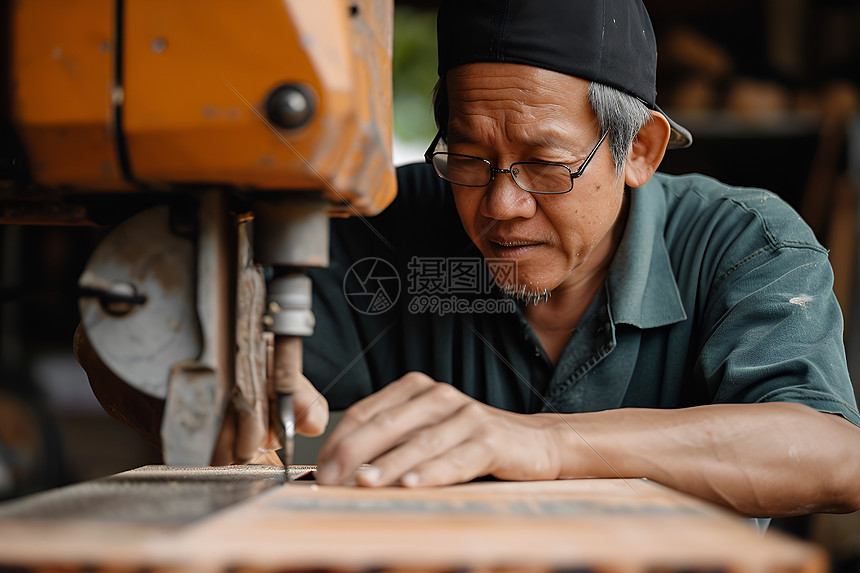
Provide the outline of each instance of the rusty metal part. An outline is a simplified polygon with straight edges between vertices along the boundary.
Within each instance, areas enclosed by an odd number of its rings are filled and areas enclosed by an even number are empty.
[[[70,226],[93,226],[86,209],[83,205],[64,202],[59,193],[47,194],[40,194],[40,199],[30,200],[23,200],[17,197],[18,193],[6,193],[4,189],[0,189],[0,222],[11,225]]]
[[[277,420],[276,432],[281,439],[282,448],[279,454],[285,467],[289,466],[293,458],[296,415],[292,395],[301,376],[302,362],[302,338],[298,336],[276,336],[274,342],[273,368],[274,372],[271,382],[271,389],[276,399],[273,419]]]
[[[301,371],[302,350],[300,337],[313,334],[314,318],[311,310],[312,286],[309,278],[297,271],[271,279],[268,283],[266,315],[262,318],[267,331],[274,333],[273,358],[274,369],[270,384],[274,400],[271,416],[282,447],[279,454],[285,467],[289,465],[294,450],[295,416],[292,394]],[[255,202],[255,257],[262,264],[293,270],[305,267],[324,266],[328,264],[328,205],[318,196],[284,196]]]
[[[302,376],[302,338],[298,336],[276,336],[274,348],[274,375],[271,387],[273,392],[289,393],[293,392]]]
[[[116,281],[104,286],[104,288],[96,288],[89,286],[79,288],[78,294],[79,298],[87,298],[92,297],[98,299],[101,306],[107,313],[113,316],[124,316],[130,313],[137,308],[147,303],[147,297],[137,292],[136,288],[133,284],[120,281]]]
[[[124,127],[129,155],[137,180],[156,182],[216,181],[261,189],[323,189],[331,202],[351,201],[360,213],[376,212],[393,199],[394,186],[390,155],[390,74],[392,2],[367,1],[358,15],[350,16],[350,3],[343,0],[320,0],[311,4],[303,0],[260,0],[240,7],[197,0],[176,3],[170,0],[151,0],[126,4],[124,35]],[[266,101],[273,89],[285,83],[302,84],[317,94],[314,115],[299,129],[282,130],[267,120]]]
[[[197,243],[197,260],[196,305],[203,343],[200,356],[196,359],[173,364],[161,429],[162,443],[165,463],[169,465],[203,466],[210,463],[221,426],[225,407],[234,379],[234,294],[231,290],[236,271],[234,262],[236,229],[228,219],[225,195],[216,189],[200,194],[199,231]]]
[[[87,335],[100,359],[119,377],[142,392],[157,398],[166,399],[171,364],[196,358],[202,352],[197,315],[194,306],[194,249],[191,240],[172,233],[169,222],[170,212],[168,206],[160,206],[139,214],[114,229],[93,252],[78,283],[83,292],[133,292],[146,298],[145,304],[124,306],[121,313],[119,307],[105,304],[96,296],[81,296],[79,303],[81,319]]]
[[[125,189],[116,139],[115,97],[119,94],[115,73],[118,56],[116,2],[112,0],[83,0],[79,2],[40,2],[17,0],[12,3],[10,14],[10,51],[12,123],[25,148],[32,179],[41,184],[51,186],[70,183],[88,189]]]
[[[285,467],[289,465],[293,457],[296,415],[292,395],[298,383],[302,367],[302,337],[313,334],[314,319],[311,309],[311,285],[309,277],[299,274],[292,274],[269,281],[267,314],[264,318],[267,329],[275,334],[273,356],[274,372],[270,383],[270,387],[275,397],[275,407],[271,417],[276,421],[275,429],[282,445],[279,455]]]
[[[274,333],[267,331],[263,333],[263,340],[266,346],[266,374],[267,380],[272,380],[274,375],[274,345],[275,337]]]
[[[297,267],[326,267],[329,261],[329,216],[330,204],[319,195],[299,196],[284,195],[276,198],[255,201],[254,244],[256,261],[264,266]]]
[[[155,187],[173,193],[177,184],[211,184],[268,192],[317,189],[329,204],[349,214],[376,215],[393,200],[397,188],[391,157],[391,62],[393,42],[393,0],[261,0],[240,5],[205,0],[126,2],[111,0],[12,0],[9,9],[9,82],[10,120],[21,146],[28,184],[62,190],[64,195],[137,191]],[[82,211],[54,210],[49,206],[21,214],[17,208],[0,216],[51,224],[86,223]],[[274,94],[279,111],[268,117],[266,109]]]
[[[153,267],[120,240],[114,247],[126,258],[122,272],[85,274],[82,278],[84,325],[100,358],[116,375],[152,396],[166,400],[162,433],[167,463],[206,464],[235,378],[241,440],[234,453],[244,460],[260,432],[259,377],[263,342],[256,319],[264,320],[251,293],[252,319],[236,319],[235,229],[224,224],[223,195],[220,208],[206,197],[240,190],[255,201],[255,259],[262,264],[290,270],[328,265],[328,217],[331,211],[372,216],[388,205],[397,191],[391,156],[391,73],[393,0],[262,0],[241,6],[205,0],[128,2],[108,0],[15,0],[10,6],[10,119],[29,169],[11,191],[33,200],[38,189],[56,191],[59,199],[41,209],[7,204],[8,188],[0,194],[0,223],[21,220],[60,224],[116,221],[98,218],[99,207],[135,194],[198,196],[201,182],[220,189],[203,195],[197,244],[162,231],[138,229],[127,245],[163,242],[164,235],[187,243],[174,248],[151,247],[154,256],[182,258],[167,265],[180,274],[181,296],[169,290],[165,269]],[[274,300],[278,308],[268,316],[279,335],[309,334],[314,322],[309,310]],[[164,328],[156,311],[176,302],[178,296],[183,300]],[[279,98],[279,127],[267,117],[266,103]],[[236,353],[236,340],[248,343]],[[277,92],[285,84],[299,88]]]
[[[268,347],[262,322],[266,301],[266,288],[264,276],[260,268],[254,264],[249,233],[250,223],[243,223],[239,225],[238,246],[236,333],[236,384],[233,401],[237,416],[237,433],[233,456],[237,463],[254,462],[259,455],[259,449],[265,442],[269,430]]]

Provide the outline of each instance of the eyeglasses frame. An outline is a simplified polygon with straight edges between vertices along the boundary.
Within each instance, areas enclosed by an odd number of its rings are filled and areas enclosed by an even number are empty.
[[[511,174],[514,182],[519,188],[530,193],[544,195],[558,195],[570,192],[573,188],[575,179],[580,178],[586,168],[607,136],[609,131],[604,131],[597,143],[583,161],[576,171],[571,170],[567,165],[558,162],[522,161],[512,163],[507,169],[496,168],[490,161],[485,158],[471,155],[434,151],[443,137],[443,132],[439,130],[424,155],[425,162],[434,166],[434,170],[441,179],[460,186],[469,187],[485,187],[493,181],[494,175],[507,173]],[[571,187],[564,191],[535,191],[524,188],[513,175],[512,170],[515,166],[520,164],[557,166],[564,167],[570,173]],[[441,175],[433,162],[433,157],[443,154],[479,160],[487,164],[490,169],[490,179],[482,185],[465,185],[450,181]]]

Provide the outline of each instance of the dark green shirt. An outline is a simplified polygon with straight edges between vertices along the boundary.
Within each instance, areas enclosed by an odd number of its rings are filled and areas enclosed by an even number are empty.
[[[860,423],[842,344],[842,315],[832,290],[832,272],[826,251],[796,213],[774,194],[756,189],[731,188],[707,177],[655,175],[645,186],[632,190],[628,225],[610,269],[606,285],[595,297],[554,367],[515,303],[490,285],[477,288],[470,280],[480,254],[462,229],[449,186],[437,178],[429,166],[413,165],[398,170],[399,196],[385,212],[375,218],[332,221],[331,266],[313,272],[316,331],[305,343],[305,374],[328,399],[333,410],[342,409],[410,371],[421,371],[493,406],[517,412],[584,412],[626,407],[673,408],[715,403],[798,402]]]

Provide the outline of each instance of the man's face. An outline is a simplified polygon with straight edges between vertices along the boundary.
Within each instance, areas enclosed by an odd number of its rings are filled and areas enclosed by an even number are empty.
[[[479,188],[453,185],[457,209],[466,231],[486,258],[513,259],[517,264],[517,285],[499,285],[507,289],[537,294],[578,285],[596,277],[602,277],[619,241],[625,218],[619,216],[625,206],[623,177],[617,177],[608,144],[604,142],[570,192],[558,195],[536,195],[519,188],[508,174],[496,174],[489,186]],[[487,158],[496,168],[506,168],[518,161],[562,162],[575,171],[601,137],[599,127],[587,96],[589,82],[549,70],[523,65],[499,63],[478,63],[453,68],[447,75],[450,110],[448,129],[448,151]]]

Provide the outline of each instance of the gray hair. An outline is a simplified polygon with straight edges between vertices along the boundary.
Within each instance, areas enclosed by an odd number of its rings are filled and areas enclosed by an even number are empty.
[[[619,90],[596,82],[591,82],[588,93],[589,101],[598,121],[601,132],[608,132],[608,142],[613,159],[617,177],[622,175],[626,158],[634,140],[640,129],[653,119],[649,109],[642,101]],[[433,91],[433,109],[437,128],[445,134],[449,111],[446,81],[444,75],[437,83]]]
[[[653,119],[649,109],[642,101],[635,97],[626,94],[614,88],[595,82],[591,82],[588,93],[589,101],[597,118],[601,132],[608,132],[608,141],[613,158],[617,177],[622,175],[626,158],[634,140],[641,128]]]

